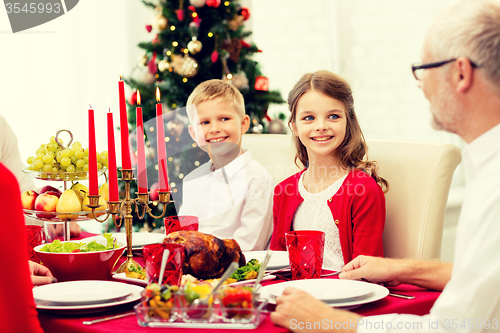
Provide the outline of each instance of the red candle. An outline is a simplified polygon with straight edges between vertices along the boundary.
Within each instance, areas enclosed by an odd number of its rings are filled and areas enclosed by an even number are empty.
[[[146,165],[145,150],[144,133],[143,118],[142,111],[142,107],[139,106],[141,102],[140,93],[141,92],[137,91],[137,105],[136,112],[137,146],[138,184],[138,193],[144,194],[144,193],[148,194],[148,186]]]
[[[162,110],[162,105],[160,102],[160,92],[157,86],[156,93],[157,102],[156,109],[157,131],[157,141],[158,169],[159,187],[159,191],[164,192],[169,191],[168,174],[166,156],[165,138],[163,121]]]
[[[89,195],[99,195],[98,185],[97,162],[95,132],[94,115],[94,111],[91,107],[88,111],[89,136],[89,163],[88,161],[89,169]]]
[[[128,123],[126,106],[125,97],[124,86],[124,82],[120,75],[119,88],[119,95],[120,117],[120,122],[121,142],[122,164],[122,169],[131,169],[131,162],[129,144],[129,140]]]
[[[114,137],[113,114],[110,112],[108,112],[107,117],[107,123],[108,145],[108,176],[109,198],[109,202],[119,202],[118,185],[117,172],[116,163],[115,142]]]

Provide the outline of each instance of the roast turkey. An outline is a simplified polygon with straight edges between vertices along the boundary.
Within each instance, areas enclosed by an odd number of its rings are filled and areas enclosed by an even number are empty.
[[[183,267],[183,274],[190,274],[199,279],[206,279],[219,278],[233,261],[239,262],[240,267],[246,264],[245,258],[238,243],[233,239],[220,239],[214,236],[196,231],[177,231],[167,235],[164,241],[166,243],[174,243],[183,244],[185,249],[185,257]]]

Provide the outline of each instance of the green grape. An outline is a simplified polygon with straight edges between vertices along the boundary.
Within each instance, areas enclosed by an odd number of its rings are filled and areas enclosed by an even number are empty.
[[[56,158],[56,160],[59,164],[60,163],[62,158],[63,158],[62,155],[58,154]]]
[[[55,166],[54,167],[53,165],[52,170],[51,172],[57,174],[59,172],[59,168]]]
[[[51,136],[49,141],[52,143],[56,143],[55,138],[55,136]]]
[[[74,170],[76,170],[74,165],[69,165],[66,169],[67,172],[71,172],[72,173],[76,171]]]
[[[88,156],[84,156],[84,159],[85,163],[88,163],[89,159]]]
[[[75,164],[77,168],[83,168],[84,164],[85,166],[85,161],[82,159],[78,159]]]
[[[85,164],[83,167],[83,171],[88,172],[89,168],[88,164]]]
[[[42,160],[37,160],[33,163],[33,167],[38,170],[40,170],[42,168],[44,164]]]
[[[57,173],[51,173],[50,176],[51,179],[56,179],[58,175]]]
[[[72,156],[70,157],[72,164],[76,164],[77,158],[74,156]]]
[[[103,166],[105,166],[107,169],[108,165],[108,161],[106,158],[106,160],[101,162]]]
[[[64,157],[70,157],[72,154],[72,150],[68,148],[67,148],[63,150],[61,154],[63,158]]]
[[[89,154],[89,148],[86,148],[84,151],[85,156],[88,156]]]
[[[46,179],[49,177],[48,174],[41,174],[41,178]]]
[[[59,178],[64,179],[66,178],[66,176],[65,172],[61,171],[58,173]]]
[[[47,146],[46,146],[49,151],[56,151],[58,146],[57,145],[57,144],[50,142],[52,143],[47,144]]]
[[[45,148],[39,148],[36,150],[36,154],[41,154],[39,153],[44,154],[45,154],[46,150]]]
[[[78,159],[83,159],[85,155],[83,149],[79,148],[75,153],[75,157]]]
[[[43,162],[47,164],[51,163],[54,158],[54,155],[51,153],[47,153],[42,159]]]
[[[60,162],[60,165],[64,167],[68,167],[71,163],[71,159],[68,157],[63,157]]]
[[[57,165],[57,163],[56,159],[52,159],[52,161],[48,164],[51,164],[53,166]]]
[[[102,169],[102,164],[101,163],[97,163],[97,168],[98,170]]]
[[[42,171],[48,173],[52,171],[52,165],[50,164],[44,164],[42,168]]]
[[[32,166],[30,165],[25,169],[28,170],[33,170]]]
[[[76,178],[76,174],[74,173],[70,173],[72,174],[68,174],[67,177],[71,180],[75,180]]]
[[[71,146],[72,148],[77,147],[78,147],[78,149],[82,147],[82,145],[79,141],[75,141]]]
[[[46,156],[42,153],[37,153],[36,157],[35,155],[35,160],[43,160],[43,157]]]
[[[46,145],[44,144],[42,144],[38,147],[41,148],[45,148]]]
[[[31,165],[33,162],[35,158],[34,156],[30,156],[29,158],[28,156],[27,163]]]

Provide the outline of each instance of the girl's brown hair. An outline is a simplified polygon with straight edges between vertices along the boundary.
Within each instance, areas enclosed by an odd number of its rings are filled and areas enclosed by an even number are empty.
[[[388,182],[383,178],[378,175],[378,166],[376,161],[372,161],[364,160],[368,150],[365,140],[354,110],[354,100],[352,95],[352,91],[348,83],[340,76],[326,70],[322,70],[311,74],[304,75],[296,84],[290,92],[288,96],[288,104],[291,114],[290,119],[288,124],[290,128],[292,123],[296,122],[297,105],[298,101],[303,94],[309,91],[315,91],[320,92],[343,103],[346,110],[346,131],[344,140],[338,148],[341,166],[346,169],[357,168],[371,175],[386,193],[389,188]],[[297,151],[295,162],[299,167],[297,161],[298,159],[305,168],[308,164],[308,156],[306,148],[296,135],[294,141]]]

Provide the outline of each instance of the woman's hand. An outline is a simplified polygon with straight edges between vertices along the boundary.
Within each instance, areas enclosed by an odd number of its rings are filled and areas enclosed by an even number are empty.
[[[282,295],[276,298],[276,307],[275,312],[271,313],[271,319],[274,324],[284,327],[294,332],[332,332],[334,328],[341,328],[340,332],[355,332],[357,321],[361,316],[347,311],[339,310],[330,307],[326,304],[316,299],[304,291],[289,287],[284,290]],[[321,324],[318,326],[314,327],[315,322]]]
[[[34,286],[41,285],[58,282],[57,281],[48,268],[32,261],[29,261],[28,260],[32,283]]]

